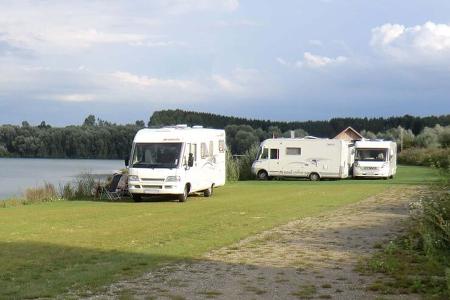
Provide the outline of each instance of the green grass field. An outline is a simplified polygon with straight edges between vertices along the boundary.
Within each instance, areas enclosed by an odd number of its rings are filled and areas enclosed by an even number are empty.
[[[417,167],[401,167],[395,180],[349,180],[316,182],[300,181],[241,182],[230,184],[216,190],[213,198],[190,197],[187,203],[167,201],[135,203],[127,202],[118,203],[85,201],[66,201],[0,208],[0,298],[19,298],[50,297],[73,290],[94,289],[118,279],[135,276],[166,262],[195,259],[205,252],[234,242],[247,236],[286,222],[337,208],[357,201],[397,184],[422,184],[436,179],[436,172],[432,169]]]

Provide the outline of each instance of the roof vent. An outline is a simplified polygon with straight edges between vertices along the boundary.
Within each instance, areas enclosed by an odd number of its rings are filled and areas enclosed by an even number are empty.
[[[201,129],[204,127],[200,125],[196,125],[191,128],[196,129]]]
[[[178,124],[174,127],[179,128],[187,128],[188,127],[187,124]]]

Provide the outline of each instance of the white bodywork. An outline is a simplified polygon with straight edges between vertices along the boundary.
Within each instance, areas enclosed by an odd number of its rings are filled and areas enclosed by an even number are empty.
[[[355,142],[355,161],[353,169],[353,176],[356,177],[391,178],[395,175],[397,166],[396,159],[397,161],[397,146],[395,142],[387,141],[368,141],[364,140]]]
[[[257,176],[262,172],[266,172],[269,177],[309,177],[313,174],[318,174],[320,178],[345,178],[349,176],[349,170],[351,166],[352,152],[352,144],[343,140],[331,139],[320,139],[316,138],[312,139],[279,138],[277,139],[268,139],[262,142],[258,156],[252,166],[252,172]]]
[[[158,129],[143,129],[138,131],[134,139],[129,164],[129,192],[134,195],[152,195],[169,194],[182,195],[187,184],[191,193],[206,190],[212,186],[217,187],[225,184],[225,130],[194,128],[183,126],[177,126]],[[189,168],[188,159],[191,152],[193,157],[193,165]]]

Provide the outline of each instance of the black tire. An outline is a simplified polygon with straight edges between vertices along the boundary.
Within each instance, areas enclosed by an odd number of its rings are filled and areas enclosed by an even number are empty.
[[[206,190],[204,190],[203,195],[204,193],[204,197],[211,197],[213,194],[214,184],[213,184]]]
[[[262,170],[258,172],[257,177],[260,180],[268,180],[269,178],[268,173],[264,170]]]
[[[394,177],[394,175],[392,175],[388,177],[390,178],[388,179],[393,179]]]
[[[184,190],[183,194],[179,194],[178,197],[179,202],[186,202],[188,197],[189,191],[189,187],[187,184],[184,189]]]
[[[320,179],[320,175],[316,173],[311,173],[309,176],[310,181],[319,181]]]
[[[132,198],[134,201],[135,202],[141,202],[141,195],[137,194],[131,194]]]

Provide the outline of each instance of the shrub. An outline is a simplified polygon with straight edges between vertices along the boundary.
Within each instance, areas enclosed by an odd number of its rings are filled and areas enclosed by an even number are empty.
[[[60,200],[60,198],[56,191],[54,185],[49,183],[45,183],[43,187],[27,188],[24,193],[25,199],[22,200],[22,204],[27,204],[43,202],[49,202],[53,201]]]
[[[406,149],[399,154],[398,159],[399,163],[412,165],[429,166],[436,167],[440,168],[444,170],[448,170],[450,166],[450,148],[409,148],[411,149]]]
[[[65,183],[67,184],[61,185],[59,187],[59,194],[60,194],[62,198],[67,200],[72,199],[75,197],[75,193],[73,188],[71,184],[69,183]]]
[[[447,253],[448,259],[450,259],[449,251],[450,247],[450,194],[448,190],[450,186],[448,177],[446,177],[434,190],[430,196],[423,199],[419,202],[420,211],[415,218],[417,220],[418,228],[418,232],[420,235],[422,248],[428,255],[440,257],[442,253]]]
[[[94,176],[92,174],[88,173],[84,173],[76,177],[75,182],[75,189],[74,193],[76,198],[84,198],[92,196],[96,188],[100,184],[99,180],[96,180]]]
[[[227,151],[226,154],[226,180],[230,182],[239,180],[239,168],[238,161],[234,158],[230,152],[231,151]]]
[[[255,178],[255,175],[251,173],[251,167],[256,157],[259,150],[259,146],[256,144],[254,144],[241,156],[238,158],[239,170],[239,180],[250,180]]]

